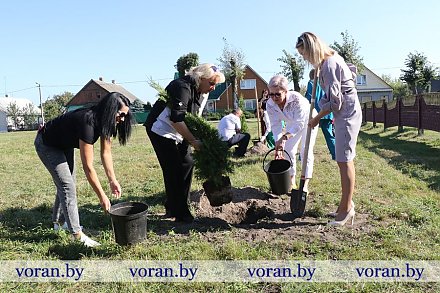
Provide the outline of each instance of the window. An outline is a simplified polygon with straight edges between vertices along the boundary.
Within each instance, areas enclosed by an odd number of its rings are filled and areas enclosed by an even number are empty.
[[[256,85],[256,79],[244,79],[240,81],[240,89],[254,89]]]
[[[366,75],[360,75],[362,74],[358,75],[357,74],[356,81],[356,85],[366,85]]]
[[[214,112],[215,110],[215,106],[214,101],[207,101],[206,108],[207,111],[210,112]]]
[[[256,109],[256,101],[253,99],[246,100],[245,98],[244,103],[245,110],[252,110]]]

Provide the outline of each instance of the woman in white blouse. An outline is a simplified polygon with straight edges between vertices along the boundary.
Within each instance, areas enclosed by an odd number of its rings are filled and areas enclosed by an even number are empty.
[[[302,146],[300,150],[301,158],[305,158],[304,152],[307,130],[307,126],[309,118],[310,104],[307,99],[297,92],[288,90],[288,81],[286,77],[281,75],[275,75],[269,82],[268,86],[270,99],[267,101],[266,108],[270,121],[271,128],[276,142],[275,147],[275,159],[284,158],[284,151],[288,152],[292,159],[293,165],[290,171],[292,183],[292,187],[296,188],[295,180],[296,170],[296,155],[300,142]],[[308,191],[308,185],[309,181],[312,177],[314,159],[313,150],[317,134],[316,126],[311,132],[309,151],[307,158],[307,163],[305,173],[305,178],[304,191]],[[283,133],[283,120],[285,126],[285,130]],[[316,115],[315,109],[313,114]]]

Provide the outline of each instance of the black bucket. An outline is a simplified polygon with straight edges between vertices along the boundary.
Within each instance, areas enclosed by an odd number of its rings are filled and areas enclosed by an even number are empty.
[[[131,245],[142,241],[146,238],[147,230],[147,215],[148,205],[138,202],[123,202],[111,206],[109,213],[111,216],[112,224],[116,242],[120,245]]]
[[[290,161],[283,159],[269,161],[266,165],[265,161],[268,154],[275,150],[271,149],[265,156],[263,162],[263,169],[266,173],[268,178],[272,193],[277,195],[286,194],[290,193],[291,183],[291,179],[289,170],[292,166],[292,162],[289,154],[285,151],[284,151],[288,156]]]

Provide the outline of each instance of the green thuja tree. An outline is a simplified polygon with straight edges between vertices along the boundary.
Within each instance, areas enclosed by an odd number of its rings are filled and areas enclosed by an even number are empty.
[[[196,138],[203,140],[203,146],[200,150],[194,152],[193,156],[195,163],[195,173],[196,177],[202,180],[210,180],[215,187],[221,187],[222,181],[222,176],[227,176],[228,174],[233,172],[233,167],[231,159],[231,154],[229,151],[229,146],[219,138],[217,129],[215,128],[204,119],[200,117],[187,113],[185,117],[185,123]]]
[[[166,102],[168,102],[168,96],[166,90],[156,81],[151,78],[153,77],[149,77],[148,79],[147,77],[147,83],[154,89],[158,92],[157,94],[157,98]]]
[[[201,150],[194,152],[193,156],[195,164],[195,174],[198,179],[211,181],[213,185],[217,188],[221,187],[222,183],[222,177],[233,172],[233,167],[231,159],[231,154],[226,143],[219,138],[217,129],[215,128],[204,119],[190,113],[186,113],[184,122],[194,136],[203,141],[203,146]],[[148,81],[150,86],[158,91],[158,98],[168,102],[169,98],[165,90],[161,85],[150,78]]]
[[[248,127],[245,115],[244,116],[244,113],[240,116],[241,128],[241,132],[243,133],[248,132]],[[242,96],[240,96],[238,104],[239,104],[239,108],[244,112],[244,100]]]

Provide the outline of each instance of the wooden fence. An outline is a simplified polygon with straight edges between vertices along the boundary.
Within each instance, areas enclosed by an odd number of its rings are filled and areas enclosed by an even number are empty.
[[[404,126],[408,126],[418,128],[419,134],[423,134],[424,129],[440,132],[440,93],[427,93],[423,94],[411,96],[389,102],[383,101],[373,101],[362,104],[363,116],[363,122],[373,122],[373,126],[375,127],[377,123],[383,123],[385,130],[387,127],[398,126],[401,131]]]

